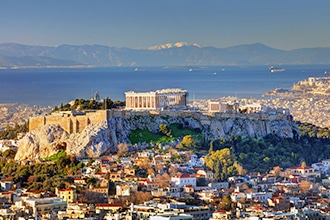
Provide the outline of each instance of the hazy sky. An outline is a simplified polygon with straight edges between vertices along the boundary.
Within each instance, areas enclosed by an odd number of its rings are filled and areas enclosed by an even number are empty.
[[[0,43],[12,42],[33,45],[56,46],[63,44],[72,44],[76,45],[89,44],[98,44],[117,47],[146,48],[155,45],[184,41],[190,44],[197,43],[202,46],[226,47],[230,46],[260,42],[272,47],[286,50],[309,47],[330,47],[330,0],[178,0],[39,0],[3,0],[0,4]]]

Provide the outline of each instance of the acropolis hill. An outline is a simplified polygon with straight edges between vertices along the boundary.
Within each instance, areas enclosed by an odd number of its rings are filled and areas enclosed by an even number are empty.
[[[99,110],[97,111],[88,111],[84,112],[72,111],[53,113],[52,115],[46,116],[41,116],[31,117],[29,120],[29,131],[32,131],[38,128],[48,124],[59,124],[68,134],[81,132],[89,125],[93,125],[107,120],[112,117],[121,117],[125,119],[133,118],[135,116],[152,117],[156,116],[165,117],[192,117],[204,124],[210,125],[212,120],[222,120],[230,118],[238,118],[246,120],[257,121],[266,121],[287,120],[291,121],[293,119],[290,115],[279,112],[275,114],[263,113],[255,113],[245,114],[237,112],[206,112],[184,111],[158,111],[154,110],[150,111],[140,111],[118,110]]]
[[[164,124],[168,125],[175,124],[197,131],[210,141],[223,138],[227,140],[233,137],[242,136],[240,137],[262,138],[269,134],[274,134],[280,137],[287,138],[293,138],[300,135],[299,130],[294,122],[292,117],[287,109],[275,109],[267,108],[263,109],[260,105],[249,104],[240,106],[235,102],[222,103],[218,102],[210,102],[211,109],[207,111],[197,110],[195,107],[191,108],[185,105],[185,101],[181,98],[185,96],[183,92],[181,97],[177,97],[176,93],[169,93],[169,96],[158,98],[154,96],[163,96],[164,94],[154,93],[144,93],[136,94],[130,93],[129,97],[131,104],[129,109],[122,109],[78,111],[63,111],[55,112],[50,115],[38,116],[30,118],[29,126],[30,132],[21,140],[15,160],[22,160],[29,159],[44,158],[57,152],[57,146],[65,144],[67,152],[80,158],[93,158],[108,154],[117,151],[118,144],[123,143],[131,144],[129,138],[132,130],[147,130],[153,133],[160,133],[160,125]],[[146,147],[153,143],[140,143],[136,146],[131,146],[138,148]],[[174,147],[180,142],[180,137],[176,141],[167,144]],[[158,99],[159,101],[153,102]]]
[[[281,113],[252,113],[248,114],[236,112],[215,113],[186,111],[162,110],[139,111],[125,110],[99,110],[101,111],[90,112],[75,115],[66,113],[62,115],[56,115],[32,117],[30,120],[30,131],[21,140],[14,160],[34,160],[37,158],[45,158],[58,152],[57,146],[65,144],[66,148],[66,152],[80,158],[95,158],[117,151],[118,144],[123,143],[130,145],[129,137],[132,130],[147,130],[153,133],[159,133],[161,124],[176,124],[199,132],[210,141],[223,138],[227,140],[233,137],[242,136],[240,137],[262,138],[269,134],[274,134],[279,137],[288,138],[293,138],[300,135],[299,130],[290,115]],[[131,147],[139,149],[150,146],[153,143],[140,143]],[[167,143],[167,145],[174,147],[181,141],[180,138],[172,143]]]
[[[186,99],[187,91],[180,89],[165,89],[152,92],[126,92],[126,110],[100,110],[78,111],[65,111],[55,112],[48,116],[39,116],[30,118],[29,129],[31,131],[48,124],[59,124],[68,134],[82,132],[87,126],[99,123],[113,117],[121,117],[127,119],[136,116],[161,116],[166,117],[170,116],[185,117],[192,117],[204,124],[211,124],[211,120],[222,120],[226,118],[239,118],[247,120],[264,120],[268,121],[279,120],[293,120],[288,110],[280,109],[277,110],[273,109],[265,111],[261,111],[261,106],[249,105],[240,106],[236,103],[216,103],[212,102],[209,109],[206,111],[190,111],[186,105]],[[238,111],[245,111],[246,113],[241,113]]]

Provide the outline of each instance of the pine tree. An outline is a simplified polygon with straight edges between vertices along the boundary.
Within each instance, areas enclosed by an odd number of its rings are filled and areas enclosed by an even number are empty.
[[[213,147],[213,141],[210,142],[209,155],[210,155],[214,152]]]
[[[214,166],[213,170],[215,171],[214,178],[217,180],[222,179],[222,171],[221,164],[219,160],[216,160],[214,164]]]

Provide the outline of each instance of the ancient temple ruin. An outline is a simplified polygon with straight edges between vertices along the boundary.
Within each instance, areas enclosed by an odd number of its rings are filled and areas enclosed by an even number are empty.
[[[139,92],[131,91],[125,92],[126,100],[126,109],[131,110],[155,110],[178,109],[187,109],[186,103],[187,91],[177,88],[173,88],[171,89],[165,89],[153,91],[145,92]]]

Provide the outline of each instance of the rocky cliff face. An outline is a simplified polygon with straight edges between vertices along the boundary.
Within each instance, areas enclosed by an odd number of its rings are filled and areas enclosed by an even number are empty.
[[[58,145],[59,145],[67,140],[67,135],[63,129],[60,126],[51,124],[53,125],[46,125],[26,134],[19,144],[17,154],[16,152],[15,160],[33,160],[43,158],[45,158],[58,152]]]
[[[159,132],[159,124],[167,124],[178,123],[201,132],[212,140],[223,138],[227,139],[236,136],[259,138],[263,137],[268,134],[272,133],[284,138],[293,138],[295,133],[299,134],[298,129],[293,122],[290,117],[270,120],[254,120],[247,118],[241,118],[223,117],[217,116],[213,117],[200,115],[199,120],[193,117],[171,116],[134,116],[127,118],[117,117],[113,117],[104,122],[88,126],[80,133],[68,135],[59,125],[46,125],[38,129],[27,134],[22,140],[19,146],[15,159],[18,160],[44,158],[58,152],[58,145],[62,143],[66,143],[66,149],[67,153],[83,158],[93,158],[112,153],[117,151],[117,147],[119,143],[129,143],[129,135],[131,130],[140,129],[146,129],[152,132]]]
[[[119,143],[129,143],[128,137],[130,133],[130,127],[128,121],[120,117],[114,117],[106,121],[99,123],[95,125],[90,125],[85,128],[84,131],[79,134],[72,134],[67,141],[67,152],[76,156],[84,158],[93,158],[112,153],[117,151],[117,147]]]
[[[231,137],[240,136],[244,137],[261,138],[267,135],[272,133],[284,138],[293,138],[295,133],[299,133],[298,129],[297,129],[292,121],[286,120],[252,120],[239,118],[228,118],[226,119],[218,120],[214,120],[210,123],[208,131],[210,135],[216,139],[223,138],[227,139]]]

